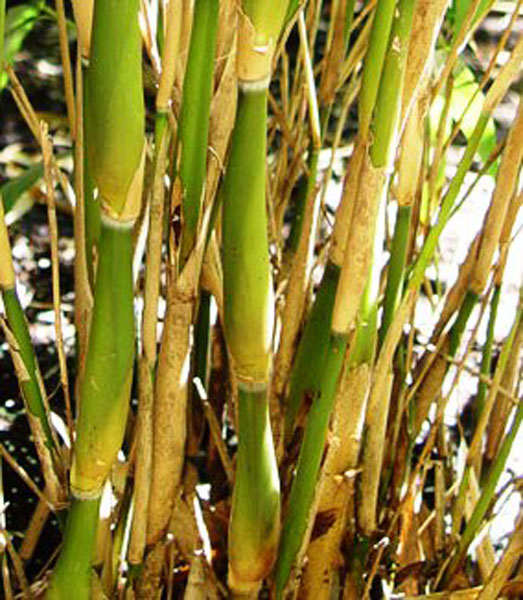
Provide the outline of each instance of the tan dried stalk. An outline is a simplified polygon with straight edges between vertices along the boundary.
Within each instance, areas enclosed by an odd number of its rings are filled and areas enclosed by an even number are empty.
[[[339,333],[344,334],[353,326],[367,279],[371,262],[375,225],[382,196],[384,192],[386,177],[385,167],[376,168],[372,163],[367,151],[365,149],[359,177],[358,191],[353,203],[353,213],[357,218],[352,219],[345,249],[343,266],[336,294],[336,298],[333,311],[332,330]]]
[[[148,505],[151,482],[153,433],[152,428],[152,419],[154,384],[154,373],[156,361],[158,305],[160,292],[160,275],[162,256],[165,190],[164,185],[164,175],[167,164],[167,154],[170,138],[169,130],[166,129],[157,152],[150,207],[150,219],[147,243],[143,322],[142,323],[142,351],[139,361],[139,404],[136,439],[133,521],[128,553],[129,561],[133,564],[142,563],[146,539]]]
[[[147,545],[154,545],[160,542],[167,532],[167,528],[173,509],[176,488],[180,485],[185,451],[187,390],[190,365],[190,352],[191,348],[190,329],[192,323],[195,294],[194,288],[180,289],[176,282],[171,282],[167,298],[167,310],[164,323],[164,329],[158,363],[153,412],[153,455],[151,489],[148,512]]]
[[[64,82],[65,97],[70,130],[72,139],[74,140],[76,130],[75,103],[72,71],[67,32],[67,25],[63,0],[55,0],[57,15],[59,34],[59,41]]]
[[[20,557],[23,561],[29,561],[32,557],[39,540],[40,536],[50,514],[49,504],[41,498],[39,498],[35,509],[31,517],[30,523],[25,532],[19,553]],[[44,496],[49,496],[47,490],[44,490]]]
[[[523,516],[520,511],[515,528],[511,536],[507,547],[501,558],[492,572],[490,577],[478,597],[478,600],[488,600],[500,597],[504,585],[510,576],[517,561],[520,560],[523,553]]]
[[[494,254],[499,242],[509,204],[513,196],[517,191],[519,173],[523,156],[523,112],[523,101],[521,101],[516,119],[508,134],[499,169],[496,186],[491,203],[483,224],[481,240],[477,255],[475,266],[471,276],[470,289],[477,294],[481,294],[485,286]]]
[[[420,84],[426,79],[433,67],[435,46],[437,38],[440,32],[442,22],[450,0],[418,0],[414,14],[411,37],[410,38],[402,101],[402,112],[401,123],[404,123],[411,107],[418,97]],[[417,124],[421,126],[422,120]]]
[[[170,266],[167,296],[167,306],[157,370],[153,411],[153,458],[146,542],[148,546],[156,546],[152,553],[157,557],[163,554],[163,544],[172,514],[177,491],[181,484],[181,478],[185,455],[187,396],[190,370],[191,328],[210,216],[209,208],[203,215],[196,245],[181,274],[176,278],[174,267]],[[156,581],[160,575],[156,568],[161,569],[162,560],[152,560],[153,569],[146,572],[145,579]]]
[[[411,312],[415,296],[410,290],[401,303],[389,328],[379,355],[374,367],[374,375],[366,413],[366,427],[368,432],[363,449],[362,461],[361,494],[358,503],[357,515],[360,528],[366,535],[370,535],[376,528],[376,514],[378,490],[384,451],[384,442],[390,398],[390,389],[392,382],[392,372],[393,358],[403,330],[403,326]]]

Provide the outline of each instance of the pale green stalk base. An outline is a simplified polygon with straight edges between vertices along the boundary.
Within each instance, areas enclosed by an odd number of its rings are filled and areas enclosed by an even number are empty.
[[[96,542],[100,499],[94,500],[73,500],[68,515],[63,547],[59,559],[54,568],[49,589],[46,594],[46,600],[90,600],[91,596],[92,563]]]
[[[240,382],[238,393],[239,443],[238,448],[236,475],[229,532],[229,572],[228,579],[230,588],[237,593],[249,593],[259,589],[263,580],[269,573],[275,561],[279,534],[280,514],[280,490],[277,465],[270,424],[267,393],[266,389],[259,391],[248,391]]]

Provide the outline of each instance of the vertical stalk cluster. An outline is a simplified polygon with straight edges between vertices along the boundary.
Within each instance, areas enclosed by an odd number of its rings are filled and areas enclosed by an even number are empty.
[[[267,232],[266,195],[266,145],[267,97],[273,55],[285,14],[287,2],[271,0],[244,0],[240,8],[239,21],[237,66],[239,99],[228,164],[223,187],[223,259],[225,324],[226,338],[233,361],[238,387],[238,445],[237,467],[229,531],[229,586],[237,592],[251,592],[257,590],[269,572],[275,559],[279,532],[279,482],[269,418],[267,394],[271,364],[271,346],[273,331],[273,295]]]
[[[289,501],[289,509],[284,523],[276,572],[276,586],[278,598],[282,596],[294,562],[303,543],[303,537],[311,524],[314,497],[331,413],[350,331],[356,328],[355,321],[368,279],[372,260],[378,211],[386,188],[386,168],[390,163],[398,126],[403,75],[412,21],[414,1],[410,0],[398,4],[393,20],[394,3],[380,3],[373,27],[379,32],[384,26],[386,42],[384,48],[382,35],[372,33],[365,69],[374,71],[374,77],[364,76],[363,88],[369,92],[360,116],[364,135],[371,129],[372,134],[367,141],[364,136],[363,155],[357,178],[358,184],[343,254],[343,259],[334,301],[328,346],[324,360],[318,397],[314,399],[308,418]],[[364,336],[366,345],[374,334],[375,327],[368,327]],[[371,114],[373,119],[367,123],[366,116]]]

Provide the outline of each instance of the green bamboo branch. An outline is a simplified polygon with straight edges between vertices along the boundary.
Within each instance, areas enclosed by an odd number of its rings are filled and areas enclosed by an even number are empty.
[[[331,333],[322,368],[322,374],[318,397],[314,399],[309,412],[296,470],[289,497],[288,512],[284,521],[275,572],[276,598],[282,598],[293,564],[301,546],[305,534],[314,497],[331,413],[334,404],[335,394],[347,346],[347,336]]]
[[[387,283],[385,292],[383,316],[379,333],[379,345],[382,346],[384,340],[398,306],[401,298],[407,254],[407,248],[410,231],[412,209],[411,206],[399,206],[395,227],[391,250],[391,254],[388,268]]]
[[[490,310],[489,319],[487,327],[486,338],[483,346],[480,373],[482,376],[490,377],[492,365],[492,361],[494,334],[498,311],[501,292],[501,286],[495,284],[490,303]],[[477,422],[483,409],[487,392],[487,384],[480,377],[474,410],[475,417],[473,421]]]
[[[16,281],[7,228],[5,221],[3,205],[3,198],[0,197],[0,289],[10,333],[14,338],[10,341],[16,346],[12,349],[19,361],[18,375],[21,390],[27,409],[39,423],[42,430],[44,442],[52,457],[57,448],[56,442],[49,421],[48,409],[45,403],[43,385],[30,335],[26,318],[16,292]]]
[[[180,152],[180,176],[182,188],[183,223],[180,262],[183,267],[194,245],[203,198],[206,170],[210,107],[213,87],[214,59],[217,33],[219,4],[218,0],[197,0],[195,4],[188,59],[184,81],[179,130]]]
[[[375,10],[368,48],[364,61],[362,80],[362,85],[359,97],[359,122],[362,135],[366,138],[372,119],[372,115],[378,95],[378,91],[385,58],[389,44],[389,40],[393,19],[396,0],[385,0],[377,3]]]

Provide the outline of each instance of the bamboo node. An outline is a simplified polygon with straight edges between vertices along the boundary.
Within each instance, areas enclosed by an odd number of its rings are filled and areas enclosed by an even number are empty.
[[[101,497],[103,486],[98,489],[92,490],[85,490],[77,488],[71,485],[71,494],[74,499],[81,500],[95,500]]]
[[[240,11],[240,17],[238,31],[237,54],[237,73],[240,87],[245,91],[256,91],[268,88],[270,78],[272,62],[275,46],[275,38],[268,36],[260,36],[257,32],[249,17]]]
[[[254,393],[264,392],[267,388],[267,380],[253,380],[241,375],[237,375],[238,383],[237,381],[238,388],[244,391]]]

